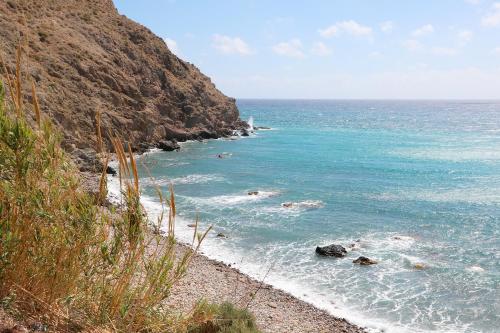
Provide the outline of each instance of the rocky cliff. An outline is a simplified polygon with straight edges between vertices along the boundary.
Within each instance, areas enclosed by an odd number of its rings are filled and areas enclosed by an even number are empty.
[[[130,142],[135,150],[143,150],[165,139],[176,139],[180,140],[218,137],[229,135],[236,129],[246,126],[240,119],[235,100],[222,94],[209,79],[193,65],[180,59],[170,52],[163,40],[141,25],[119,14],[111,0],[1,0],[0,5],[0,54],[7,64],[7,68],[14,69],[15,50],[20,41],[25,53],[24,68],[35,81],[43,112],[49,115],[63,131],[65,147],[69,150],[83,149],[95,146],[95,113],[101,112],[103,128],[120,134],[123,139]]]

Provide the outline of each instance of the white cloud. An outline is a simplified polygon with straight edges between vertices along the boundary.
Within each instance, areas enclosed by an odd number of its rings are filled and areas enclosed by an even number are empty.
[[[353,20],[347,21],[342,21],[328,27],[324,29],[320,29],[319,32],[320,35],[326,38],[336,36],[343,32],[355,36],[371,36],[373,31],[371,27],[365,26],[362,25]]]
[[[178,55],[180,54],[180,50],[178,46],[178,44],[175,40],[168,38],[163,38],[168,47],[170,51],[176,55]]]
[[[340,32],[340,30],[335,24],[324,29],[320,29],[319,32],[320,35],[326,38],[331,37],[337,36]]]
[[[280,55],[295,58],[302,58],[306,57],[302,49],[302,42],[298,39],[293,39],[287,42],[282,42],[275,45],[272,48],[275,53]]]
[[[434,28],[433,25],[429,24],[427,24],[413,31],[412,35],[415,37],[419,37],[424,36],[430,34],[434,32]]]
[[[315,42],[313,45],[312,49],[311,47],[311,53],[320,56],[326,56],[332,54],[332,50],[326,45],[322,42]]]
[[[468,30],[462,30],[460,31],[459,31],[457,36],[458,36],[460,43],[461,46],[464,46],[472,40],[473,36],[473,32]]]
[[[253,53],[247,43],[238,37],[232,37],[223,35],[215,34],[213,37],[213,47],[221,53],[226,54],[230,54],[249,55]]]
[[[442,56],[455,56],[458,52],[456,49],[447,47],[435,47],[431,49],[431,53],[435,55]]]
[[[394,29],[394,25],[392,21],[385,21],[380,24],[380,28],[382,32],[386,33],[390,33]]]
[[[348,33],[352,35],[359,36],[368,36],[372,34],[372,28],[358,24],[358,23],[352,20],[348,21],[345,21],[338,24],[339,27]]]
[[[481,22],[483,26],[488,27],[496,27],[500,25],[500,2],[496,2],[498,3],[494,3],[492,7],[492,11],[490,13],[483,17]]]
[[[410,51],[415,51],[423,49],[423,45],[417,40],[413,39],[410,39],[403,42],[403,46]]]

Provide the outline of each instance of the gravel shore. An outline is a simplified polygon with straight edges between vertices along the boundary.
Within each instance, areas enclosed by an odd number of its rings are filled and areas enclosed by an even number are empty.
[[[199,300],[203,298],[209,301],[219,303],[225,301],[229,301],[241,307],[247,307],[255,315],[258,326],[263,332],[278,333],[304,332],[316,333],[331,332],[360,333],[365,331],[343,319],[337,318],[317,308],[310,304],[298,299],[283,291],[256,280],[225,264],[208,258],[198,253],[193,260],[185,276],[173,289],[169,304],[181,311],[188,311]],[[178,252],[186,251],[187,247],[179,244]]]

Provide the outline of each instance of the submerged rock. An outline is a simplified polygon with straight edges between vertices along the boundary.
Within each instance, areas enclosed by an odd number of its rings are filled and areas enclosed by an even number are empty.
[[[248,192],[248,195],[257,195],[260,193],[257,191],[252,191]]]
[[[227,238],[227,236],[226,235],[222,233],[218,233],[216,236],[216,237],[221,238]]]
[[[333,244],[327,246],[321,247],[317,246],[315,251],[317,254],[325,256],[344,257],[347,253],[346,249],[343,246],[339,245]]]
[[[421,263],[416,263],[414,266],[415,269],[422,270],[426,268],[425,264]]]
[[[370,265],[377,264],[378,262],[369,258],[362,256],[359,257],[359,258],[353,261],[353,263],[363,265]]]

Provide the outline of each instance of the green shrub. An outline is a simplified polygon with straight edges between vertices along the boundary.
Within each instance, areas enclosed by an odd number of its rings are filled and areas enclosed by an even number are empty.
[[[225,302],[221,304],[211,304],[203,301],[198,304],[193,316],[193,321],[202,323],[189,327],[188,332],[191,333],[213,333],[217,332],[226,333],[257,333],[259,332],[256,326],[254,316],[246,309],[239,309],[229,302]]]

